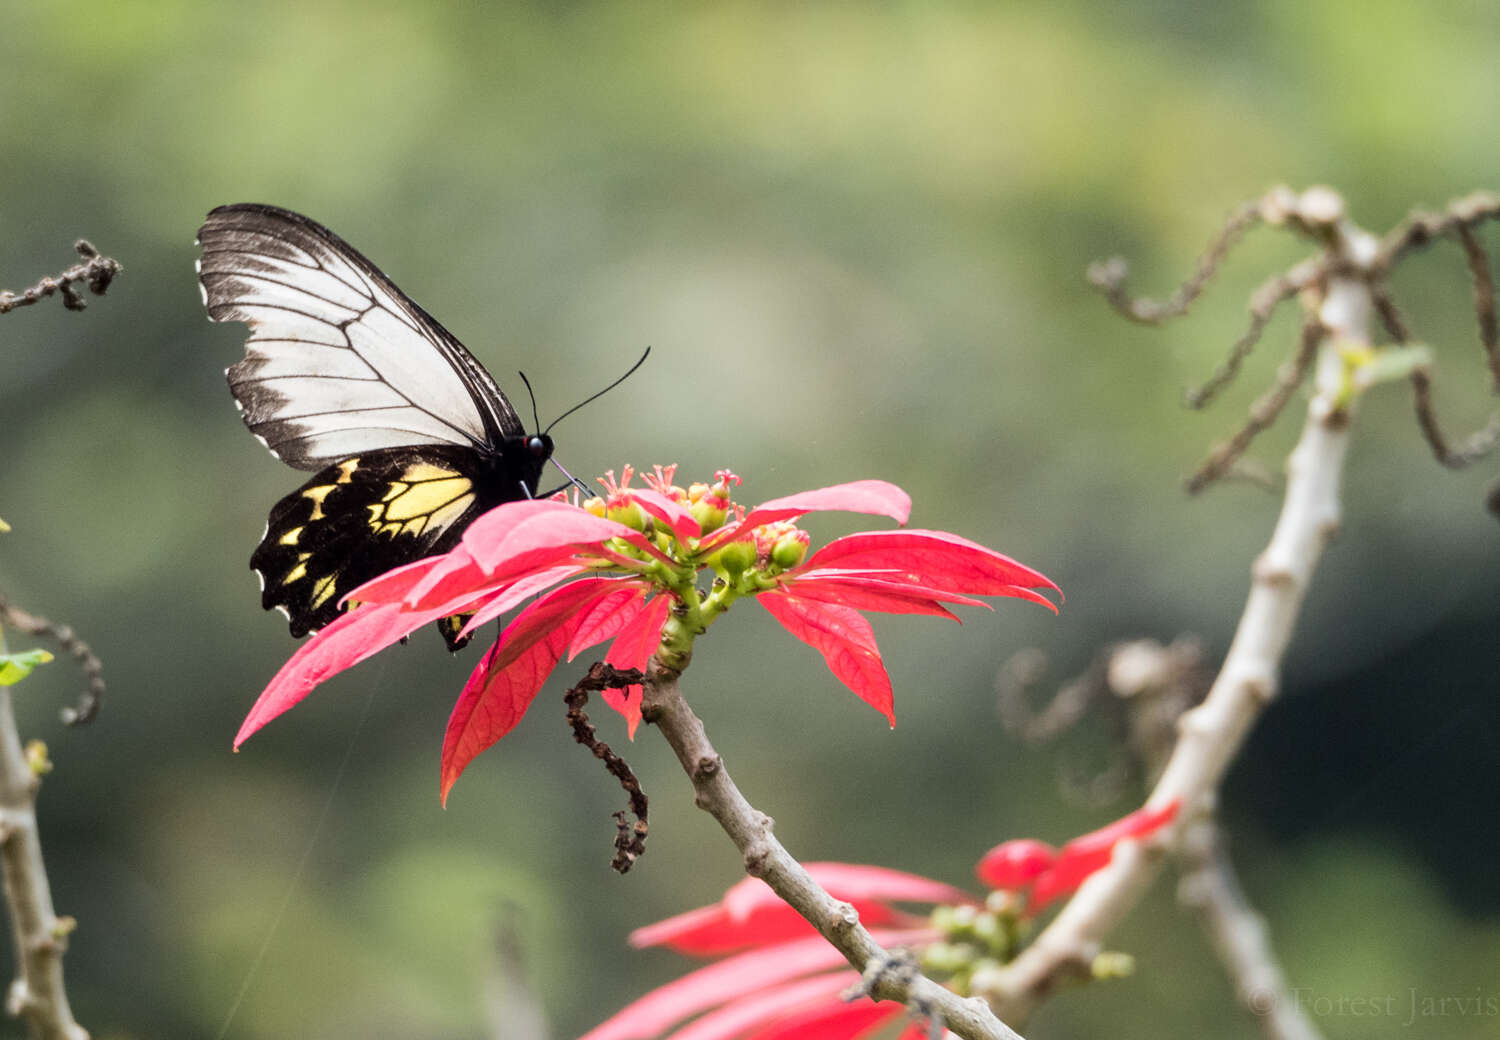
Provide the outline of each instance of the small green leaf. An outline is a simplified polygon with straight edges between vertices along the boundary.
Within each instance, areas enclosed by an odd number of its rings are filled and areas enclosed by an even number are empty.
[[[0,654],[0,685],[13,685],[28,676],[35,667],[53,660],[53,654],[43,649],[36,649],[15,654]]]
[[[1420,344],[1386,347],[1374,352],[1374,357],[1355,367],[1353,377],[1356,388],[1363,391],[1379,383],[1397,381],[1407,378],[1413,371],[1430,365],[1432,361],[1432,352],[1427,346]]]

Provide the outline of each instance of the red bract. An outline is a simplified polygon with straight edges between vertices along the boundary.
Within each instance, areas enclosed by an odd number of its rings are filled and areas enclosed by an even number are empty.
[[[723,958],[643,996],[585,1035],[581,1040],[851,1040],[868,1037],[902,1016],[901,1005],[858,999],[846,1002],[840,995],[858,980],[841,956],[760,880],[747,879],[731,887],[720,901],[636,930],[629,938],[634,947],[663,946],[688,955]],[[1002,898],[984,903],[945,883],[880,867],[834,863],[807,864],[806,870],[832,895],[853,905],[878,942],[910,948],[925,973],[964,995],[976,969],[1013,959],[1025,929],[1019,918],[1081,884],[1089,874],[1107,864],[1118,842],[1146,837],[1168,824],[1177,814],[1176,801],[1160,808],[1140,810],[1056,849],[1032,839],[1009,841],[985,854],[977,871],[986,884],[1013,891],[1030,886],[1031,901],[1023,908],[1016,899]],[[895,903],[921,903],[935,907],[928,918],[916,918]],[[920,1040],[927,1035],[925,1023],[916,1023],[900,1034],[900,1040]]]
[[[690,954],[711,955],[751,947],[665,985],[624,1008],[581,1040],[647,1040],[658,1036],[677,1040],[790,1040],[795,1037],[851,1040],[901,1016],[906,1010],[896,1002],[844,1001],[839,995],[859,980],[841,956],[760,881],[747,879],[732,887],[720,902],[633,932],[631,942],[636,946],[663,945]],[[852,902],[879,942],[916,947],[939,938],[937,931],[891,904],[898,902],[953,902],[975,905],[971,896],[940,882],[880,867],[821,862],[806,868],[833,896]]]
[[[687,955],[714,956],[749,947],[815,935],[815,930],[760,879],[747,878],[729,889],[720,903],[681,914],[632,932],[628,941],[637,947],[663,946]],[[957,888],[925,878],[879,867],[838,863],[811,863],[804,866],[821,886],[855,906],[864,925],[910,927],[922,922],[891,907],[893,902],[962,904],[975,902],[972,897]]]
[[[672,470],[658,467],[647,488],[633,490],[628,466],[618,483],[606,476],[607,499],[578,504],[558,499],[507,503],[474,520],[453,550],[396,569],[356,589],[346,598],[354,606],[301,647],[266,688],[236,735],[235,746],[307,695],[318,683],[436,619],[467,614],[466,633],[521,607],[475,667],[450,717],[443,747],[440,788],[443,799],[469,762],[515,727],[558,662],[608,641],[607,662],[621,669],[645,669],[653,654],[667,669],[685,668],[694,640],[738,599],[755,596],[790,633],[819,650],[837,678],[894,724],[892,689],[869,624],[859,610],[953,616],[948,606],[980,604],[973,596],[1013,596],[1057,608],[1034,589],[1057,589],[1049,579],[1003,555],[944,531],[870,531],[835,540],[805,560],[809,538],[792,521],[808,512],[834,510],[884,515],[904,524],[911,505],[906,493],[883,481],[862,481],[790,495],[745,512],[728,498],[738,478],[722,470],[713,485],[674,486]],[[640,717],[640,687],[605,691],[604,701],[624,715],[632,735]],[[715,578],[706,591],[698,583],[705,569]]]
[[[1026,905],[1027,913],[1036,913],[1055,900],[1076,890],[1089,876],[1109,863],[1115,848],[1121,841],[1147,837],[1164,827],[1176,817],[1180,802],[1173,800],[1158,808],[1142,808],[1104,827],[1069,841],[1060,851],[1033,839],[1014,839],[997,845],[983,856],[975,869],[979,880],[993,888],[1017,891],[1030,886]]]

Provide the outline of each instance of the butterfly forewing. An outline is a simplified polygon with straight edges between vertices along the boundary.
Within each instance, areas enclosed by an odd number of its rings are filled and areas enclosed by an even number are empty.
[[[240,205],[215,209],[200,231],[200,282],[211,319],[244,322],[252,327],[246,357],[228,370],[230,385],[248,426],[276,455],[297,468],[317,470],[361,451],[421,444],[461,444],[479,447],[525,433],[517,415],[490,378],[461,344],[351,246],[314,221],[274,207]]]
[[[262,577],[264,606],[285,611],[294,636],[321,628],[338,616],[345,594],[396,566],[451,548],[474,517],[498,504],[533,495],[552,444],[544,435],[529,437],[511,405],[483,367],[455,338],[356,250],[323,226],[296,213],[268,206],[243,204],[215,208],[200,230],[200,285],[211,320],[246,322],[251,328],[245,357],[226,371],[245,423],[279,459],[317,474],[276,504],[250,564]],[[463,619],[450,617],[438,626],[450,648],[458,648]]]

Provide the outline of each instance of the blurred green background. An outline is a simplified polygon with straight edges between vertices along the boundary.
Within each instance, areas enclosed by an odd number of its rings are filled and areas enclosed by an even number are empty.
[[[57,768],[40,795],[45,847],[59,909],[80,919],[65,966],[77,1015],[99,1037],[215,1037],[284,905],[228,1036],[483,1038],[493,929],[515,927],[556,1037],[576,1035],[683,964],[625,950],[628,929],[713,898],[737,876],[738,862],[652,731],[626,750],[654,801],[648,855],[625,879],[607,869],[618,788],[566,734],[556,681],[516,732],[471,768],[442,812],[436,794],[441,727],[475,653],[450,659],[429,631],[334,682],[232,756],[229,739],[262,686],[294,646],[279,615],[262,613],[247,560],[272,502],[302,481],[245,434],[222,379],[246,332],[206,322],[193,274],[195,228],[214,204],[264,200],[306,212],[351,240],[467,343],[516,397],[524,366],[546,420],[618,375],[649,343],[652,361],[623,388],[558,427],[559,458],[575,472],[675,460],[692,479],[732,466],[748,501],[875,475],[912,492],[915,524],[956,530],[1041,568],[1069,593],[1061,619],[1012,601],[951,627],[922,617],[876,620],[898,696],[895,731],[836,684],[816,656],[748,607],[702,642],[685,685],[742,786],[801,857],[883,863],[962,883],[985,848],[1011,835],[1061,841],[1134,805],[1080,806],[1057,783],[1069,759],[1104,758],[1101,730],[1043,750],[1019,745],[997,723],[993,678],[1011,653],[1040,645],[1062,680],[1115,638],[1199,633],[1216,657],[1226,647],[1278,501],[1242,483],[1187,499],[1179,480],[1241,417],[1292,343],[1293,319],[1279,317],[1243,378],[1209,414],[1180,409],[1180,389],[1208,375],[1243,324],[1247,290],[1306,251],[1272,232],[1253,236],[1191,318],[1162,332],[1125,325],[1084,287],[1086,262],[1123,253],[1143,291],[1168,291],[1233,206],[1278,182],[1333,184],[1373,231],[1476,187],[1500,188],[1500,8],[1474,3],[821,4],[1,3],[0,286],[16,290],[69,263],[80,234],[126,265],[110,296],[73,315],[53,301],[0,318],[0,513],[16,530],[0,540],[0,587],[20,605],[73,625],[104,658],[110,696],[94,728],[66,732],[55,718],[82,681],[62,663],[19,688],[24,734],[48,740]],[[1277,701],[1229,777],[1225,812],[1248,890],[1269,920],[1291,981],[1310,997],[1500,997],[1496,691],[1500,530],[1481,504],[1500,461],[1455,475],[1436,466],[1415,433],[1405,387],[1387,387],[1365,402],[1348,468],[1344,530],[1317,575]],[[1165,878],[1113,939],[1139,958],[1136,978],[1058,996],[1027,1029],[1027,1037],[1257,1037]],[[1473,427],[1488,411],[1461,255],[1450,245],[1423,256],[1396,281],[1419,335],[1438,352],[1437,387],[1451,427]],[[1362,1018],[1330,1012],[1316,1019],[1329,1037],[1493,1037],[1496,1017]],[[1276,470],[1298,428],[1297,403],[1252,454]]]

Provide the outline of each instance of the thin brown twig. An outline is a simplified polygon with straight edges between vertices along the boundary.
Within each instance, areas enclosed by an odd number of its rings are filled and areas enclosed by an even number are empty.
[[[1453,469],[1461,469],[1488,455],[1500,440],[1500,411],[1493,413],[1483,426],[1471,433],[1455,448],[1451,447],[1441,428],[1433,401],[1431,377],[1426,369],[1418,368],[1409,376],[1413,389],[1413,402],[1418,425],[1435,458],[1444,466]]]
[[[1409,342],[1410,333],[1404,317],[1395,302],[1385,281],[1381,279],[1373,279],[1368,283],[1374,309],[1383,326],[1394,342],[1401,344]]]
[[[1185,482],[1186,491],[1195,494],[1230,470],[1256,436],[1275,421],[1305,377],[1316,355],[1318,346],[1324,334],[1324,328],[1315,316],[1304,321],[1297,350],[1291,359],[1279,368],[1276,380],[1272,387],[1253,403],[1247,421],[1233,437],[1219,445]]]
[[[85,300],[75,286],[82,283],[95,295],[104,295],[113,279],[123,269],[118,262],[101,254],[86,240],[80,239],[75,242],[74,249],[84,261],[68,268],[56,276],[43,278],[34,285],[20,293],[0,290],[0,315],[20,307],[32,304],[54,294],[61,294],[65,308],[72,310],[85,310]]]
[[[1371,269],[1378,276],[1383,276],[1392,269],[1398,260],[1408,252],[1426,247],[1439,239],[1453,233],[1460,227],[1473,228],[1488,220],[1500,217],[1500,194],[1480,191],[1452,201],[1441,213],[1415,212],[1388,234],[1381,242]]]
[[[1486,456],[1500,440],[1500,410],[1490,416],[1484,425],[1465,438],[1455,450],[1442,430],[1433,399],[1432,378],[1427,368],[1416,368],[1409,377],[1413,391],[1413,406],[1418,427],[1437,461],[1448,468],[1461,469]],[[1494,296],[1487,258],[1464,224],[1455,226],[1463,231],[1461,239],[1469,256],[1470,269],[1475,281],[1475,308],[1480,326],[1481,340],[1491,367],[1492,378],[1496,378],[1497,353],[1491,346],[1495,323]],[[1395,342],[1404,344],[1410,340],[1410,332],[1384,281],[1374,278],[1370,283],[1371,299],[1384,327]],[[1412,227],[1424,229],[1424,233],[1441,224],[1436,217],[1410,221]],[[1422,245],[1430,240],[1430,236],[1418,238]]]
[[[97,716],[105,689],[102,673],[102,663],[89,646],[69,626],[56,623],[18,608],[0,592],[0,624],[7,625],[27,634],[51,639],[76,661],[86,680],[86,687],[75,704],[61,709],[62,721],[69,726],[89,723]]]
[[[895,963],[892,953],[883,948],[860,923],[858,912],[850,904],[832,898],[772,834],[772,820],[749,804],[729,775],[723,761],[681,693],[677,673],[653,659],[648,669],[642,705],[644,721],[657,727],[668,742],[693,785],[696,804],[713,816],[743,855],[746,873],[762,880],[803,917],[859,971]],[[1020,1036],[998,1019],[982,999],[961,997],[923,975],[877,970],[868,982],[871,999],[898,1001],[940,1017],[948,1029],[967,1040],[1020,1040]]]
[[[620,783],[628,796],[630,812],[637,818],[631,825],[624,810],[612,814],[616,822],[615,854],[610,867],[624,875],[644,852],[644,845],[648,832],[648,800],[630,766],[605,742],[596,738],[596,732],[583,709],[587,702],[589,693],[640,684],[645,677],[638,669],[620,670],[602,662],[596,662],[590,669],[586,677],[565,694],[564,701],[567,706],[567,720],[577,742],[590,749]]]
[[[1244,202],[1231,214],[1200,258],[1194,272],[1164,301],[1132,296],[1127,292],[1128,264],[1119,256],[1089,266],[1086,276],[1090,284],[1103,294],[1112,307],[1132,321],[1154,325],[1186,313],[1194,300],[1202,293],[1232,249],[1248,231],[1263,220],[1263,199]]]
[[[1279,305],[1326,276],[1326,264],[1321,256],[1299,264],[1261,285],[1250,297],[1250,323],[1247,329],[1233,344],[1227,357],[1204,383],[1185,392],[1184,401],[1189,408],[1201,409],[1211,402],[1223,388],[1233,380],[1245,360],[1259,341]]]
[[[1460,225],[1456,232],[1465,253],[1474,286],[1474,307],[1481,343],[1491,374],[1492,392],[1500,392],[1500,331],[1497,327],[1495,292],[1488,256],[1469,225]]]

